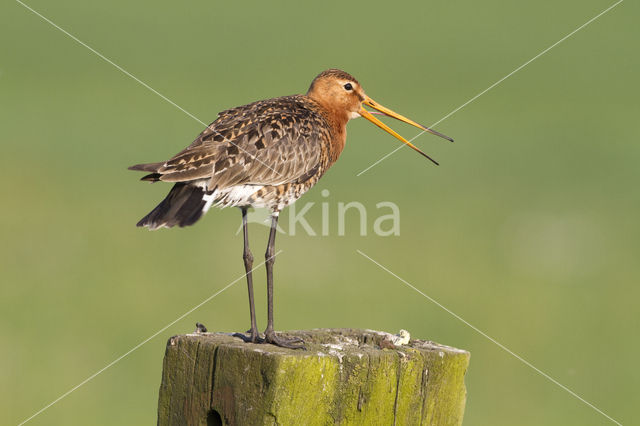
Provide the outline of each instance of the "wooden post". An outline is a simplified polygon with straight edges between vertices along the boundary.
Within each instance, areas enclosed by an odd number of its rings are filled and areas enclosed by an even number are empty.
[[[158,425],[288,425],[301,424],[318,425],[341,424],[372,425],[460,425],[462,421],[466,397],[464,378],[470,356],[469,352],[421,340],[411,340],[408,344],[395,346],[391,334],[369,330],[335,329],[284,332],[283,335],[303,338],[308,350],[290,350],[263,344],[248,344],[225,333],[203,333],[174,336],[167,343],[159,396]]]

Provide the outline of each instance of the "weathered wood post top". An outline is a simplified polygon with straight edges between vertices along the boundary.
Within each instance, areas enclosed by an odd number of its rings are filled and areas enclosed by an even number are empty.
[[[285,336],[302,338],[308,350],[290,350],[267,344],[250,344],[225,333],[198,333],[171,337],[167,345],[159,396],[158,425],[297,425],[337,425],[458,425],[462,423],[466,394],[464,379],[470,356],[468,352],[439,344],[371,330],[341,329],[319,329],[286,332]]]

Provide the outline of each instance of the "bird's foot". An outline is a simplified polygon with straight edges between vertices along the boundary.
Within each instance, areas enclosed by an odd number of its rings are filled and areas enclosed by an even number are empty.
[[[274,330],[266,330],[265,333],[265,337],[264,341],[266,342],[280,347],[292,349],[301,349],[306,350],[303,339],[297,338],[293,338],[289,339],[282,337],[278,337]]]
[[[259,333],[255,330],[249,330],[246,332],[248,336],[242,333],[234,333],[233,336],[241,339],[246,343],[264,343],[264,339],[260,338]]]

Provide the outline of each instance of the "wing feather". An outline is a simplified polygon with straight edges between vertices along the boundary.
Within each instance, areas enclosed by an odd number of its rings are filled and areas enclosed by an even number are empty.
[[[310,102],[300,95],[262,101],[221,112],[216,120],[209,126],[185,149],[155,169],[145,168],[145,170],[160,173],[160,180],[175,182],[210,178],[209,186],[225,187],[240,184],[278,185],[297,181],[312,172],[317,172],[327,155],[323,155],[329,149],[330,129],[325,119]]]

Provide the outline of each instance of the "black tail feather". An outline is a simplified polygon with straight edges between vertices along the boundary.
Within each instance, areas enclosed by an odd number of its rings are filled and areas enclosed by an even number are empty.
[[[160,179],[162,175],[159,173],[153,173],[146,175],[139,180],[144,181],[156,182],[161,180]]]
[[[202,216],[204,207],[206,202],[203,198],[205,191],[201,188],[192,184],[180,183],[176,183],[165,199],[148,214],[137,223],[138,227],[147,227],[152,230],[162,227],[170,228],[176,225],[180,227],[188,226],[193,224]]]

